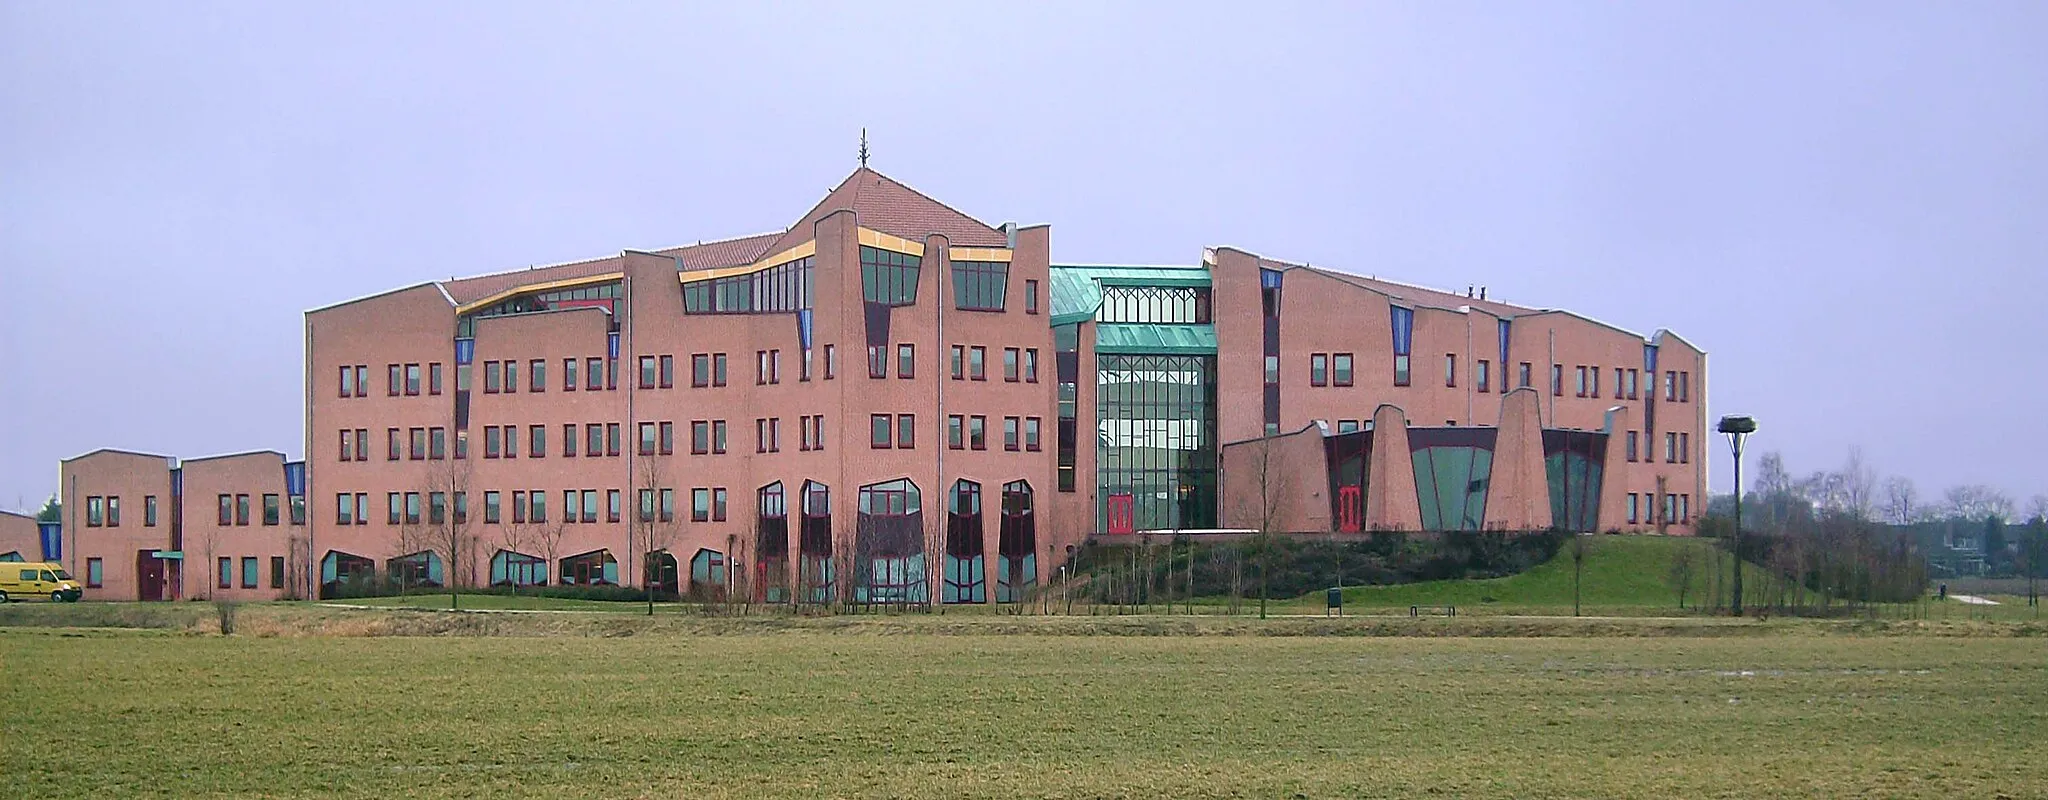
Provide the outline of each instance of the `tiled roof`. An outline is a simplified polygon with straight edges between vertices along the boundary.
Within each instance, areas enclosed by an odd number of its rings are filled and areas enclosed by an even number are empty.
[[[606,274],[621,270],[620,257],[609,256],[590,260],[556,264],[465,278],[444,282],[443,287],[458,304],[470,303],[520,286]],[[713,269],[749,264],[766,254],[768,244],[784,234],[775,232],[681,246],[651,252],[680,259],[683,270]]]
[[[768,253],[778,252],[811,239],[817,222],[825,216],[842,209],[852,209],[856,214],[860,226],[917,242],[934,233],[946,235],[951,245],[958,247],[1007,247],[1007,238],[1002,232],[867,167],[860,167],[851,174],[780,238],[764,249]]]
[[[1301,267],[1347,283],[1380,292],[1399,299],[1426,306],[1449,309],[1467,306],[1503,317],[1510,317],[1537,312],[1537,309],[1461,295],[1455,293],[1316,267]]]

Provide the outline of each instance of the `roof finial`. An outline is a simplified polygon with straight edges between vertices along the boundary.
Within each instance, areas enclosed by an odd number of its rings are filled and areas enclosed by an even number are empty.
[[[869,156],[869,152],[865,127],[861,128],[861,134],[859,156],[860,166],[866,169]]]

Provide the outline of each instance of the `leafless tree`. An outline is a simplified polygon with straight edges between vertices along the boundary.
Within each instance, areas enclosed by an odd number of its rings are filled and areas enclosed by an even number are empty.
[[[664,568],[657,560],[664,555],[674,556],[667,551],[676,535],[674,518],[664,520],[659,508],[649,508],[661,494],[666,478],[663,462],[654,455],[644,455],[640,457],[635,485],[639,496],[635,498],[636,507],[632,517],[643,551],[643,586],[647,599],[647,614],[651,616],[655,609],[656,595],[661,585]],[[678,571],[682,567],[678,559]]]
[[[1994,517],[2004,520],[2013,520],[2015,505],[2010,497],[1997,489],[1979,484],[1952,486],[1944,495],[1945,510],[1953,517],[1978,520]]]
[[[1683,542],[1673,550],[1666,581],[1676,591],[1678,608],[1682,610],[1686,608],[1686,599],[1694,581],[1699,559],[1698,549],[1690,542]]]
[[[1782,455],[1774,450],[1762,454],[1759,460],[1756,476],[1752,484],[1754,492],[1765,498],[1791,493],[1794,489],[1794,482],[1784,465]]]
[[[924,604],[928,612],[936,609],[942,614],[944,609],[944,590],[949,564],[948,531],[952,511],[957,500],[956,493],[958,483],[942,487],[944,503],[940,508],[940,513],[930,513],[929,507],[922,516],[922,529],[920,533],[926,566]]]
[[[552,522],[530,523],[531,538],[540,555],[546,559],[545,569],[546,573],[557,573],[560,568],[560,549],[567,533],[567,522],[565,517],[558,517]],[[555,584],[560,585],[562,581],[562,575],[555,574]]]
[[[1914,520],[1917,507],[1917,492],[1912,480],[1902,476],[1893,476],[1883,481],[1884,507],[1885,519],[1892,524],[1901,525],[1911,524]]]
[[[2048,494],[2036,494],[2031,497],[2027,505],[2027,520],[2048,520]]]
[[[1858,520],[1874,520],[1876,503],[1875,496],[1876,475],[1865,461],[1862,450],[1859,446],[1850,448],[1847,458],[1835,481],[1840,509]]]
[[[443,560],[447,587],[452,595],[474,582],[475,550],[478,543],[474,524],[468,517],[466,500],[472,473],[471,462],[466,459],[445,459],[431,464],[426,473],[421,494],[426,506],[425,522],[426,550],[434,552]],[[433,502],[436,496],[441,498],[440,505]]]
[[[524,548],[533,545],[534,534],[530,529],[530,523],[496,524],[496,541],[500,548],[510,554],[524,555]],[[507,581],[514,595],[518,595],[519,581],[516,574],[511,574],[512,562],[508,556],[507,563],[508,572]]]
[[[1273,534],[1279,532],[1284,501],[1289,490],[1288,472],[1281,455],[1276,451],[1274,437],[1265,437],[1250,445],[1249,460],[1240,462],[1249,473],[1247,487],[1254,491],[1249,494],[1242,492],[1236,493],[1234,500],[1238,505],[1235,516],[1241,520],[1251,521],[1256,527],[1255,549],[1258,565],[1259,617],[1264,620],[1268,613],[1268,580]]]

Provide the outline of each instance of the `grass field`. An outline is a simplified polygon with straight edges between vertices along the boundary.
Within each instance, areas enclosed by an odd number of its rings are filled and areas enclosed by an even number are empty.
[[[8,796],[851,797],[1762,797],[1766,796],[2041,797],[2048,786],[2048,639],[2027,638],[1819,635],[1811,623],[1740,623],[1765,635],[1724,637],[1475,639],[1230,636],[944,636],[931,617],[889,620],[891,636],[793,626],[717,637],[654,630],[612,639],[630,619],[612,615],[552,615],[586,625],[585,635],[422,637],[222,637],[142,631],[0,628]],[[324,615],[552,622],[525,615],[326,610]],[[1045,620],[1030,625],[1134,624],[1138,621]],[[1734,630],[1732,621],[1698,621],[1699,630]],[[1512,624],[1431,620],[1418,626]]]

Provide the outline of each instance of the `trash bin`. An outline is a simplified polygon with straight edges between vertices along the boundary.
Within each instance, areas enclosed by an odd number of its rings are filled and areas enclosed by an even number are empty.
[[[1328,589],[1326,593],[1326,601],[1327,611],[1332,612],[1341,612],[1343,601],[1341,589],[1332,587]]]

